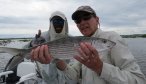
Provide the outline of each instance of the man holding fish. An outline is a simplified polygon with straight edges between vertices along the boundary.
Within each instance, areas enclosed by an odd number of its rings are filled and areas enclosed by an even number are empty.
[[[58,11],[56,11],[52,13],[50,19],[50,24],[49,31],[48,31],[41,33],[41,31],[39,30],[34,39],[31,41],[30,46],[33,47],[45,42],[47,42],[55,40],[66,37],[68,37],[68,25],[67,20],[65,16],[62,12]],[[41,64],[37,62],[37,65],[40,67],[38,67],[40,71],[42,78],[44,81],[40,84],[49,84],[47,83],[52,84],[68,84],[67,81],[67,79],[64,79],[64,75],[62,75],[60,71],[57,70],[57,68],[54,63],[46,64]],[[40,61],[43,59],[37,59],[37,61],[39,61],[43,62],[44,61]],[[67,61],[69,60],[64,60]],[[72,84],[71,82],[70,84]]]
[[[36,34],[35,38],[28,44],[24,46],[24,49],[13,48],[7,47],[0,47],[0,52],[3,52],[11,54],[16,57],[13,58],[8,65],[7,71],[8,70],[13,70],[12,68],[18,67],[17,66],[24,58],[28,59],[30,58],[30,54],[29,54],[31,49],[35,48],[37,46],[47,42],[47,43],[51,44],[50,47],[57,43],[59,43],[60,42],[56,40],[59,39],[67,37],[69,38],[68,33],[68,25],[67,20],[65,16],[62,12],[58,11],[55,11],[57,12],[52,13],[50,19],[50,26],[49,31],[48,31],[41,33],[41,30],[39,30],[38,34]],[[38,81],[40,80],[36,81],[42,84],[72,84],[76,84],[76,81],[73,81],[68,78],[64,77],[66,76],[59,71],[61,70],[57,70],[57,68],[55,62],[56,61],[52,62],[48,64],[43,64],[36,62],[35,61],[38,73],[39,71],[39,77],[40,77],[44,80]],[[65,62],[69,63],[70,59],[64,59]],[[7,82],[13,83],[11,82],[12,78],[9,77],[7,77],[11,80]],[[37,59],[37,61],[39,61],[43,62],[42,59]],[[16,75],[16,73],[14,73],[14,76],[13,79]],[[16,82],[20,79],[18,78],[19,79],[13,82]],[[65,53],[67,51],[66,49]],[[59,56],[61,55],[60,53]],[[52,43],[53,41],[53,45]],[[66,41],[67,43],[67,40]],[[56,57],[56,54],[55,55]]]
[[[145,84],[146,82],[145,76],[143,74],[140,70],[139,66],[136,62],[133,56],[129,50],[126,43],[125,43],[124,39],[121,38],[121,36],[114,32],[107,32],[103,31],[98,27],[100,27],[99,18],[96,14],[94,10],[89,6],[81,6],[72,14],[72,18],[75,22],[78,28],[83,35],[87,37],[92,37],[103,38],[112,41],[116,43],[116,45],[111,48],[108,52],[103,52],[103,54],[100,54],[97,49],[90,44],[91,43],[86,42],[82,42],[80,43],[80,47],[77,49],[78,53],[74,57],[77,61],[71,66],[66,64],[64,61],[60,60],[56,61],[56,67],[66,75],[66,77],[70,78],[72,80],[79,80],[79,83],[84,84]],[[54,55],[50,54],[49,49],[47,45],[43,45],[36,48],[31,51],[31,56],[32,60],[35,60],[40,62],[44,64],[48,64],[53,60],[53,56]],[[107,41],[102,41],[105,42]],[[96,46],[99,47],[101,46]]]

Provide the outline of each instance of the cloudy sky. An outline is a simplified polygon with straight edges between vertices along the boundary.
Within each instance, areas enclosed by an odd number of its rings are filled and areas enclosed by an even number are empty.
[[[63,12],[66,16],[68,20],[69,26],[69,31],[71,35],[81,35],[77,28],[75,24],[71,19],[72,14],[79,6],[84,5],[88,5],[92,7],[100,18],[100,28],[106,31],[115,31],[120,34],[141,34],[145,33],[146,35],[146,0],[0,0],[0,34],[33,34],[37,33],[38,29],[40,29],[44,31],[48,30],[49,26],[49,18],[51,14],[55,11],[59,10]]]

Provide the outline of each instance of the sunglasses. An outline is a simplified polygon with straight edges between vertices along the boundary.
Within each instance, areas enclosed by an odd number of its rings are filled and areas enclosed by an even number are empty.
[[[53,25],[64,25],[64,20],[62,19],[53,19],[52,21]]]
[[[86,21],[90,19],[92,19],[90,18],[94,15],[89,14],[88,15],[84,15],[77,18],[79,19],[74,20],[76,24],[79,24],[82,20]]]

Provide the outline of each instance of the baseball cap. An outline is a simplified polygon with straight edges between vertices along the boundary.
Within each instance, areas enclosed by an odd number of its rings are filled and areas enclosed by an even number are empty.
[[[72,19],[74,20],[78,19],[77,18],[80,13],[84,12],[96,15],[95,11],[89,6],[81,6],[79,7],[78,7],[76,11],[72,14]]]

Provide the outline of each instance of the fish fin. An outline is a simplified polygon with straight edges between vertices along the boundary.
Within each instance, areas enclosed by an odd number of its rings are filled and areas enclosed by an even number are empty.
[[[17,48],[5,47],[0,47],[0,53],[8,53],[14,56],[19,54],[22,49]]]

